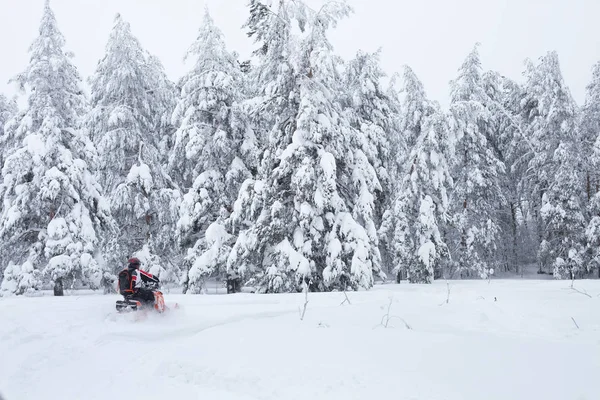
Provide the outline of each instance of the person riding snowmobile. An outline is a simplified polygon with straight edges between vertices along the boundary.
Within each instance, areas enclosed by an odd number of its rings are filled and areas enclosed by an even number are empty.
[[[158,285],[160,282],[159,278],[141,269],[140,268],[141,263],[139,259],[134,257],[128,260],[128,267],[119,273],[119,288],[122,295],[132,299],[141,301],[147,303],[154,303],[155,299],[153,291],[142,287],[142,283],[153,283]]]

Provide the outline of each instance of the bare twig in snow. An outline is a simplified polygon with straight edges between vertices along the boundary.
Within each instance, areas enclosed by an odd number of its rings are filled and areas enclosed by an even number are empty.
[[[577,323],[573,317],[571,317],[571,318],[573,322],[577,328],[578,329],[580,329],[579,325]]]
[[[351,304],[351,303],[349,299],[346,291],[344,289],[344,293],[343,291],[345,298],[345,300],[339,305],[341,306],[345,304],[347,302],[350,306]]]
[[[389,323],[390,317],[390,312],[393,300],[393,298],[391,295],[389,305],[388,303],[387,313],[382,317],[381,324],[384,328],[387,328]]]
[[[379,326],[383,326],[384,328],[388,328],[389,323],[391,319],[396,318],[402,321],[408,330],[412,330],[412,327],[402,318],[398,316],[394,316],[390,315],[392,303],[393,303],[393,296],[390,296],[390,301],[387,308],[387,312],[382,317],[381,323],[377,326],[375,328]]]
[[[401,320],[403,322],[405,326],[408,330],[412,330],[412,327],[402,318],[397,316],[393,316],[389,319],[394,318],[396,318]]]
[[[586,296],[590,298],[592,298],[592,296],[588,294],[585,290],[583,291],[578,290],[577,288],[571,287],[572,290],[576,292]]]
[[[304,284],[305,301],[302,310],[299,306],[300,318],[301,322],[304,318],[306,312],[308,301],[308,285],[305,281]]]
[[[440,306],[444,305],[445,304],[449,304],[449,302],[451,290],[449,283],[449,282],[446,277],[445,279],[447,287],[447,297],[446,301],[440,304]]]

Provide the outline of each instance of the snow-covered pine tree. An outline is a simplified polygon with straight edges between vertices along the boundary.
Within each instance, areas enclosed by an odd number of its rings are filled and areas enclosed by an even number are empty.
[[[525,174],[521,183],[525,191],[527,203],[531,208],[538,237],[538,259],[540,270],[551,267],[555,260],[551,253],[554,250],[549,247],[549,241],[554,235],[547,224],[548,218],[541,215],[542,207],[548,202],[546,192],[555,185],[558,178],[558,167],[566,162],[563,156],[559,157],[556,153],[562,143],[562,153],[567,154],[573,151],[577,154],[581,154],[579,149],[577,127],[578,109],[563,79],[557,53],[551,52],[540,58],[540,62],[536,65],[528,61],[521,112],[525,127],[525,137],[528,143],[520,143],[529,149],[520,162],[525,164],[524,168],[535,172]],[[581,189],[580,195],[585,194],[585,176],[580,176],[577,180]],[[578,216],[570,216],[576,221]]]
[[[553,178],[548,189],[544,191],[540,213],[544,226],[544,239],[540,247],[540,258],[552,266],[555,279],[575,279],[585,272],[585,232],[586,228],[584,196],[582,196],[582,185],[584,173],[577,151],[578,147],[575,142],[576,132],[572,131],[563,139],[554,153],[552,161],[555,166],[556,174]]]
[[[582,109],[580,126],[581,140],[581,148],[584,152],[581,158],[587,161],[585,165],[586,169],[586,197],[590,200],[589,207],[590,218],[586,233],[588,244],[588,249],[592,256],[589,268],[596,268],[600,278],[600,174],[597,172],[600,167],[600,61],[594,65],[592,73],[592,80],[587,87],[587,94],[585,102]]]
[[[410,66],[404,66],[403,84],[400,90],[401,103],[400,114],[400,131],[402,135],[402,140],[407,144],[405,145],[409,152],[414,148],[422,133],[425,119],[439,111],[435,109],[434,104],[427,99],[426,93],[423,85]]]
[[[408,239],[395,236],[397,227],[406,225],[408,221],[406,217],[399,209],[399,196],[402,190],[404,178],[409,173],[408,162],[408,157],[414,148],[423,128],[422,126],[426,118],[433,113],[432,103],[427,99],[423,85],[414,72],[410,67],[404,66],[401,86],[397,92],[395,86],[399,78],[395,76],[390,85],[390,98],[393,112],[392,116],[398,128],[394,135],[390,135],[390,146],[394,159],[390,161],[391,180],[392,187],[390,192],[395,194],[387,205],[379,232],[383,249],[382,254],[396,275],[398,281],[405,275],[408,266],[399,261],[398,255],[400,250],[397,248]]]
[[[395,130],[392,107],[386,93],[381,87],[381,79],[386,76],[381,68],[379,59],[381,51],[371,54],[359,51],[355,58],[346,65],[344,81],[344,87],[347,92],[348,99],[343,104],[349,115],[351,126],[362,133],[359,137],[362,141],[363,150],[369,161],[376,169],[381,182],[386,188],[389,194],[390,177],[388,171],[392,156],[390,147],[392,140],[400,138]]]
[[[77,280],[96,288],[110,281],[110,276],[102,269],[97,261],[100,239],[111,221],[109,207],[85,160],[94,152],[86,132],[81,129],[81,120],[86,108],[80,77],[76,68],[71,61],[71,54],[64,50],[65,40],[58,28],[54,14],[46,0],[38,36],[30,48],[30,61],[26,70],[15,79],[22,90],[28,89],[27,107],[21,116],[18,129],[25,137],[17,150],[6,158],[3,169],[3,182],[0,188],[4,209],[0,218],[0,258],[8,266],[2,286],[2,292],[20,294],[40,288],[44,277],[48,277],[54,284],[54,295],[63,295],[64,284],[72,284]]]
[[[10,142],[8,138],[11,128],[10,124],[12,119],[16,116],[18,110],[16,102],[14,99],[10,101],[2,94],[0,94],[0,183],[2,179],[2,167],[4,163],[4,159],[11,154],[13,146]],[[0,284],[3,279],[3,273],[6,266],[0,256]],[[0,214],[3,209],[3,205],[0,201]],[[6,132],[4,131],[6,126]]]
[[[397,169],[395,165],[403,156],[402,151],[404,147],[395,116],[392,101],[381,87],[380,79],[386,76],[381,68],[379,59],[381,51],[371,54],[359,51],[355,58],[346,65],[344,76],[344,87],[347,98],[343,101],[344,110],[350,120],[350,124],[358,132],[357,139],[361,141],[360,145],[370,164],[374,167],[381,186],[381,190],[375,189],[374,209],[372,217],[375,225],[379,229],[385,211],[391,207],[392,201],[391,195],[394,190],[394,173]],[[379,239],[377,231],[369,231],[370,238],[379,246]],[[387,248],[384,244],[381,249],[382,253],[386,253]]]
[[[389,111],[389,129],[386,133],[388,141],[388,157],[386,166],[387,182],[382,183],[383,190],[382,212],[378,229],[382,266],[386,274],[395,272],[393,249],[394,244],[393,231],[394,222],[393,215],[394,204],[402,182],[402,173],[410,149],[402,128],[404,118],[402,114],[404,107],[400,99],[401,93],[407,88],[403,87],[398,88],[399,83],[402,79],[400,73],[394,73],[390,78],[385,92]],[[396,280],[402,277],[396,272]]]
[[[289,0],[278,0],[274,2],[263,2],[259,0],[250,0],[250,16],[245,25],[249,30],[248,34],[260,47],[252,53],[259,59],[258,65],[252,69],[249,78],[254,96],[250,113],[258,138],[262,139],[266,148],[259,167],[263,176],[271,171],[277,162],[277,158],[284,150],[291,139],[299,106],[299,79],[296,69],[296,59],[298,55],[297,40],[293,33],[296,28],[305,33],[306,25],[306,7],[303,3]]]
[[[153,125],[158,136],[158,149],[161,155],[161,163],[166,171],[171,152],[174,146],[176,128],[172,122],[172,117],[179,95],[177,86],[169,79],[159,58],[149,53],[147,57],[149,79],[155,86],[147,92],[150,99],[150,103],[155,107],[152,115],[154,118]]]
[[[247,34],[249,38],[254,38],[254,43],[260,43],[260,47],[254,50],[253,54],[257,56],[264,56],[268,54],[272,38],[268,35],[272,30],[272,25],[278,18],[283,24],[282,28],[289,27],[289,20],[282,15],[277,14],[280,12],[285,13],[285,0],[276,1],[274,6],[271,1],[265,4],[264,0],[249,0],[248,4],[249,10],[249,16],[243,27],[248,28]],[[289,31],[283,33],[289,34]]]
[[[291,130],[284,130],[286,135],[270,136],[270,159],[262,163],[272,168],[263,175],[264,181],[259,185],[249,185],[241,191],[236,207],[261,205],[262,211],[246,213],[256,217],[239,237],[231,257],[236,272],[253,275],[255,284],[264,292],[283,292],[300,290],[304,283],[309,283],[312,290],[318,290],[370,288],[373,284],[373,273],[380,273],[380,260],[379,249],[368,233],[374,229],[373,215],[375,192],[381,189],[375,169],[366,156],[361,145],[360,133],[353,129],[339,102],[342,91],[342,81],[337,70],[340,61],[334,54],[326,35],[327,30],[343,17],[348,16],[352,9],[342,2],[329,2],[318,12],[305,7],[299,15],[306,16],[306,21],[300,18],[300,25],[306,27],[305,36],[300,38],[299,47],[291,55],[299,86],[298,99],[299,111],[289,122]],[[249,202],[248,192],[262,196],[260,202]],[[284,147],[282,154],[276,151]]]
[[[585,236],[587,248],[587,252],[589,256],[586,260],[586,270],[591,271],[595,269],[600,277],[600,196],[597,192],[592,198],[588,206],[589,220],[586,227]]]
[[[255,179],[247,179],[241,187],[229,223],[229,228],[236,236],[234,245],[227,260],[227,272],[233,276],[244,276],[255,281],[263,272],[262,265],[263,255],[259,250],[263,234],[255,226],[264,208],[266,181],[280,161],[279,157],[291,141],[299,106],[299,77],[296,66],[297,48],[297,39],[291,32],[297,27],[304,33],[306,26],[304,3],[287,0],[281,0],[268,4],[259,0],[250,0],[250,15],[245,25],[248,29],[248,36],[253,38],[258,47],[253,53],[258,58],[258,63],[249,73],[250,88],[248,93],[252,93],[250,113],[257,138],[261,139],[262,156]]]
[[[170,259],[176,252],[175,228],[181,196],[179,191],[166,172],[161,162],[164,158],[165,137],[168,133],[169,115],[173,107],[172,88],[165,76],[159,61],[146,52],[131,31],[130,26],[121,16],[117,14],[106,48],[106,54],[98,63],[94,75],[90,78],[92,111],[88,115],[87,123],[97,146],[99,155],[98,179],[110,196],[112,212],[118,225],[120,233],[112,238],[110,249],[106,255],[107,263],[114,269],[119,269],[128,257],[136,255],[146,264],[162,266],[159,275],[162,281],[176,280],[177,268]]]
[[[17,105],[15,100],[10,100],[4,95],[0,93],[0,168],[3,164],[5,159],[10,153],[14,146],[9,141],[9,132],[11,129],[11,121],[16,115],[18,111]],[[0,211],[2,206],[0,203]]]
[[[498,222],[500,226],[500,240],[497,240],[499,261],[507,269],[518,273],[520,264],[535,262],[535,242],[530,234],[527,221],[528,217],[527,210],[523,208],[523,200],[525,196],[519,183],[527,171],[519,161],[527,152],[530,147],[527,142],[523,140],[525,134],[523,122],[520,113],[520,101],[523,95],[521,87],[516,82],[493,71],[488,71],[482,75],[482,81],[485,94],[484,104],[490,112],[490,117],[487,122],[486,136],[494,154],[506,167],[501,184],[506,202],[499,204]]]
[[[598,172],[600,167],[600,61],[593,66],[592,73],[592,80],[587,86],[585,102],[581,110],[580,129],[581,141],[582,159],[587,160],[586,167],[586,194],[588,201],[600,190],[600,173]]]
[[[395,193],[400,183],[399,177],[406,162],[406,158],[414,145],[414,142],[411,146],[407,137],[405,137],[403,124],[407,119],[403,113],[406,109],[401,98],[408,89],[408,80],[406,76],[402,77],[400,73],[394,73],[390,78],[386,92],[390,113],[391,130],[388,132],[389,146],[389,152],[390,156],[387,168],[389,179],[390,192]],[[405,67],[405,74],[409,68]],[[398,87],[400,81],[402,86]]]
[[[215,24],[207,9],[198,36],[186,55],[186,59],[193,58],[194,64],[191,69],[180,81],[181,92],[179,101],[173,114],[173,122],[177,127],[175,143],[170,159],[169,167],[186,188],[191,188],[198,176],[208,169],[218,169],[226,164],[228,169],[232,160],[220,159],[226,154],[232,154],[231,141],[239,136],[230,131],[232,124],[241,123],[240,119],[243,112],[240,95],[244,84],[244,77],[236,58],[226,49],[222,33]],[[243,137],[247,146],[252,147],[254,137]],[[252,132],[246,132],[244,126],[235,127],[248,136]],[[235,108],[236,115],[232,115],[232,108]],[[211,149],[204,147],[211,145]]]
[[[17,116],[18,108],[15,99],[9,100],[7,98],[4,94],[0,94],[0,179],[2,176],[1,170],[5,159],[11,154],[18,143],[14,133],[16,122],[18,121]],[[2,276],[2,264],[0,261],[0,283]],[[0,213],[3,207],[0,202]]]
[[[224,223],[231,211],[241,185],[247,178],[252,178],[258,158],[254,133],[251,128],[241,95],[244,83],[244,76],[235,57],[227,51],[222,34],[207,9],[198,36],[188,52],[196,61],[191,70],[181,81],[182,94],[173,117],[178,126],[175,145],[171,158],[173,170],[179,172],[183,182],[191,187],[183,199],[177,229],[180,245],[188,250],[185,260],[188,272],[185,282],[185,290],[194,293],[202,292],[205,279],[216,273],[223,273],[226,269],[227,243],[234,239],[226,230]]]
[[[400,121],[401,133],[411,147],[408,156],[399,157],[402,162],[399,168],[396,196],[390,208],[386,211],[380,233],[391,255],[391,262],[398,281],[405,275],[412,283],[429,283],[433,281],[435,270],[439,270],[441,261],[448,258],[448,250],[442,231],[446,224],[448,205],[448,192],[452,185],[449,160],[451,150],[448,125],[444,115],[438,104],[428,100],[423,85],[410,67],[406,66],[404,70],[403,85],[400,92],[403,98]]]
[[[452,175],[454,180],[454,185],[450,202],[453,219],[452,240],[456,253],[453,257],[456,270],[463,275],[475,274],[481,277],[487,277],[494,266],[496,259],[496,241],[499,236],[499,229],[497,212],[500,203],[504,201],[501,187],[502,177],[505,171],[505,166],[495,155],[487,138],[491,111],[485,105],[487,97],[484,93],[478,48],[477,44],[459,69],[459,76],[451,85],[451,99],[449,120],[454,142],[454,162]]]
[[[10,100],[3,94],[0,93],[0,134],[4,135],[4,127],[8,120],[13,117],[17,113],[18,109],[16,102],[14,98]]]
[[[453,182],[450,173],[450,153],[449,130],[445,116],[436,103],[432,113],[423,117],[419,135],[408,158],[409,170],[405,173],[399,195],[394,204],[394,216],[396,220],[392,245],[394,249],[394,265],[397,273],[405,272],[408,280],[413,283],[432,283],[436,274],[440,271],[442,262],[449,260],[449,250],[442,232],[448,221],[449,195]]]

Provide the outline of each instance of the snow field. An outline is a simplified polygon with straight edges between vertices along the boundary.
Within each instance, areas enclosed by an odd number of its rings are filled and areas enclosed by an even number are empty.
[[[389,398],[404,400],[531,400],[591,400],[600,398],[600,281],[577,281],[575,287],[590,294],[592,298],[571,290],[567,281],[493,281],[451,282],[450,302],[446,305],[447,290],[445,282],[436,281],[433,285],[379,285],[369,292],[348,293],[351,304],[343,304],[344,293],[310,293],[304,321],[298,315],[305,295],[166,295],[167,303],[179,302],[181,308],[166,315],[149,315],[143,320],[133,315],[117,315],[113,307],[118,296],[91,295],[33,298],[0,298],[0,394],[6,400],[43,399],[100,399],[117,398],[140,399],[356,399]],[[380,326],[391,301],[389,327]]]

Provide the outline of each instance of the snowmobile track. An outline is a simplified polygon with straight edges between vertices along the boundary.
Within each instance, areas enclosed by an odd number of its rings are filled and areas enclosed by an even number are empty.
[[[188,326],[184,328],[171,330],[166,329],[155,332],[116,332],[108,333],[99,338],[95,342],[96,345],[100,346],[108,344],[115,340],[123,340],[149,342],[156,342],[194,336],[208,330],[249,320],[257,320],[269,318],[274,318],[286,315],[297,313],[297,309],[289,310],[277,312],[267,312],[238,317],[229,318],[219,321],[207,324]],[[145,321],[138,321],[139,324]]]

